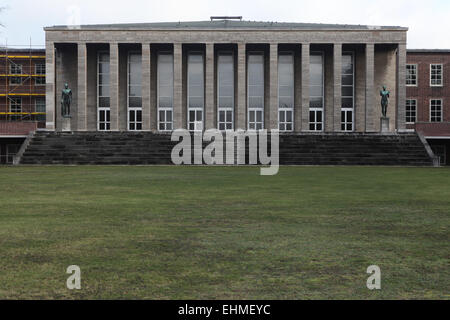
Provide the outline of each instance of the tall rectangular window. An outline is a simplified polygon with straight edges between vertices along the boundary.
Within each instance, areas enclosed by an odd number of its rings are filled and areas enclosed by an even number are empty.
[[[294,82],[294,55],[291,53],[280,53],[278,63],[278,81],[279,89],[278,87],[279,105],[279,124],[278,126],[280,131],[293,131],[294,129]]]
[[[109,53],[105,52],[99,52],[98,55],[97,78],[98,100],[97,99],[98,119],[98,130],[103,131],[110,130],[110,57]]]
[[[417,64],[407,64],[406,67],[406,85],[409,86],[417,86]]]
[[[353,131],[354,105],[354,58],[353,53],[344,53],[342,56],[342,79],[341,96],[342,100],[341,117],[341,131]]]
[[[136,53],[130,52],[128,56],[128,130],[133,131],[137,131],[142,130],[142,63],[141,53]]]
[[[11,63],[10,66],[10,70],[9,70],[11,75],[21,75],[22,73],[22,66],[21,64]],[[21,85],[22,83],[22,77],[10,77],[10,85]]]
[[[173,80],[174,76],[173,67],[173,53],[164,53],[162,52],[158,54],[157,69],[157,78],[158,88],[157,92],[158,110],[158,127],[159,131],[169,131],[173,130],[173,93],[174,87]]]
[[[413,99],[407,99],[406,102],[406,123],[411,124],[415,123],[416,122],[417,108],[417,100]]]
[[[35,85],[45,85],[46,81],[45,80],[45,64],[43,63],[37,63],[39,64],[35,64],[35,75],[37,75],[37,77],[35,77]]]
[[[260,130],[264,128],[264,55],[261,53],[251,53],[248,57],[248,130]]]
[[[22,113],[22,98],[9,98],[10,110],[8,110],[12,113],[17,113],[11,115],[10,119],[14,121],[16,120],[20,120],[22,116],[20,113]]]
[[[46,103],[45,98],[36,98],[35,101],[35,109],[36,113],[42,113],[37,115],[36,116],[36,120],[40,122],[45,122],[46,120],[46,114],[45,116],[46,110]]]
[[[430,102],[430,121],[433,122],[442,122],[442,117],[443,119],[442,112],[442,100],[440,99],[431,99]]]
[[[431,64],[430,67],[430,85],[433,86],[442,86],[443,84],[443,65],[441,64]]]
[[[187,68],[188,76],[188,103],[188,129],[191,131],[203,131],[204,98],[204,70],[203,53],[197,53],[193,52],[188,54],[188,64]]]
[[[310,57],[310,100],[309,129],[312,131],[323,131],[323,120],[324,98],[324,61],[322,53],[313,53]]]
[[[219,52],[217,66],[217,83],[218,91],[217,95],[218,113],[218,126],[219,130],[234,130],[234,60],[232,52]]]

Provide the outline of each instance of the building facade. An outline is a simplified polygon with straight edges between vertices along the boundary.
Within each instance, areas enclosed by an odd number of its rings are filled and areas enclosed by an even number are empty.
[[[45,49],[32,49],[0,48],[0,164],[11,163],[13,158],[25,138],[31,131],[35,131],[39,128],[45,128],[46,123],[45,96],[46,88],[45,73]]]
[[[60,96],[64,84],[68,83],[73,92],[70,125],[71,131],[151,131],[168,132],[180,128],[198,131],[213,128],[221,130],[245,129],[278,129],[285,132],[380,132],[380,89],[385,84],[391,92],[388,113],[391,133],[406,131],[406,28],[288,23],[275,23],[221,20],[194,22],[80,26],[76,27],[58,26],[46,28],[46,69],[47,73],[46,102],[47,111],[46,130],[63,131],[63,119],[61,115]]]
[[[407,128],[416,130],[424,135],[436,155],[440,157],[441,164],[450,164],[450,65],[450,50],[408,50],[407,55],[407,70],[406,83],[407,89],[406,112],[406,124]]]

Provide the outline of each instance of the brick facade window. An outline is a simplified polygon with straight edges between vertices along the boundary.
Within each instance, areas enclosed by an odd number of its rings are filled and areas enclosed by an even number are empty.
[[[415,99],[407,99],[406,102],[406,123],[411,124],[415,123],[416,122],[417,108],[417,100]]]
[[[406,85],[409,86],[417,86],[418,75],[417,70],[417,64],[407,64],[406,67]]]
[[[443,84],[443,65],[441,64],[431,64],[430,67],[430,85],[433,86],[442,86]]]
[[[36,64],[35,67],[35,74],[38,75],[45,75],[45,64]],[[45,82],[45,77],[36,77],[35,80],[35,85],[45,85],[46,81]]]
[[[442,122],[442,117],[443,119],[442,112],[442,99],[431,99],[430,102],[430,121],[433,122]]]
[[[12,63],[10,66],[10,74],[15,75],[23,74],[22,73],[22,65],[20,64]],[[20,77],[11,77],[10,80],[10,85],[21,85],[22,83],[22,78]]]

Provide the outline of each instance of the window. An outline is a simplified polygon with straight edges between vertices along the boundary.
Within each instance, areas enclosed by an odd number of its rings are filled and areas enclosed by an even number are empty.
[[[442,86],[443,84],[442,75],[443,77],[443,65],[441,64],[431,64],[430,67],[430,85],[433,86]]]
[[[157,75],[158,89],[157,95],[158,97],[158,129],[161,131],[169,131],[173,130],[173,53],[159,53],[158,56]]]
[[[218,72],[217,78],[218,84],[218,126],[219,130],[233,130],[234,128],[234,62],[232,53],[222,52],[218,56],[217,68]]]
[[[20,113],[18,114],[12,114],[10,118],[11,120],[16,121],[14,120],[19,120],[21,119],[22,107],[22,98],[9,98],[10,106],[10,112],[13,113]]]
[[[43,63],[39,63],[41,64],[36,64],[35,67],[35,73],[38,75],[45,75],[45,64]]]
[[[39,76],[35,77],[35,85],[45,85],[46,81],[45,80],[45,64],[36,64],[35,67],[35,74]]]
[[[415,123],[416,122],[417,106],[417,100],[413,99],[409,99],[407,100],[406,101],[406,123],[411,124]]]
[[[341,117],[341,131],[353,131],[353,125],[354,121],[353,117],[354,113],[354,57],[353,53],[344,53],[342,56],[342,77],[341,96],[342,100]]]
[[[35,101],[35,109],[36,113],[45,113],[36,115],[36,120],[40,122],[45,122],[46,120],[46,114],[45,116],[46,108],[46,103],[45,98],[36,98]]]
[[[433,122],[442,122],[442,100],[440,99],[433,99],[431,100],[430,101],[430,121]]]
[[[10,74],[13,75],[21,75],[22,73],[22,65],[20,64],[12,63],[10,66]],[[10,84],[13,85],[21,85],[22,83],[22,77],[10,77]]]
[[[128,56],[128,130],[133,131],[142,130],[142,79],[141,68],[142,62],[141,54],[137,53],[130,52]]]
[[[188,79],[188,129],[191,131],[203,131],[203,121],[204,99],[204,68],[203,55],[200,53],[189,53],[188,58],[188,67],[187,65]]]
[[[102,131],[106,131],[110,130],[110,92],[109,88],[110,82],[110,71],[110,58],[109,53],[103,52],[99,52],[98,55],[97,83],[98,97],[97,103],[98,113],[98,130]]]
[[[310,57],[310,106],[309,129],[312,131],[323,131],[323,118],[324,96],[324,76],[323,57],[323,53],[313,53]]]
[[[248,130],[260,130],[264,128],[264,59],[264,55],[259,53],[251,53],[248,57]]]
[[[409,86],[417,86],[417,65],[415,64],[407,64],[406,67],[406,85]]]
[[[278,66],[278,73],[279,109],[279,113],[278,126],[280,131],[292,131],[294,128],[293,116],[294,108],[294,57],[292,53],[282,53],[279,55]]]

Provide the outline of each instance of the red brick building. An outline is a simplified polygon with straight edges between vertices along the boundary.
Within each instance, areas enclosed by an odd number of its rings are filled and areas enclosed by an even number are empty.
[[[407,84],[406,118],[407,128],[415,130],[423,134],[429,143],[436,155],[441,157],[441,164],[450,164],[450,50],[408,50],[407,55],[407,65],[406,86]]]
[[[0,163],[11,163],[14,155],[20,147],[24,139],[30,131],[34,131],[38,128],[45,128],[45,112],[46,108],[45,97],[45,49],[18,49],[2,48],[0,51]]]

